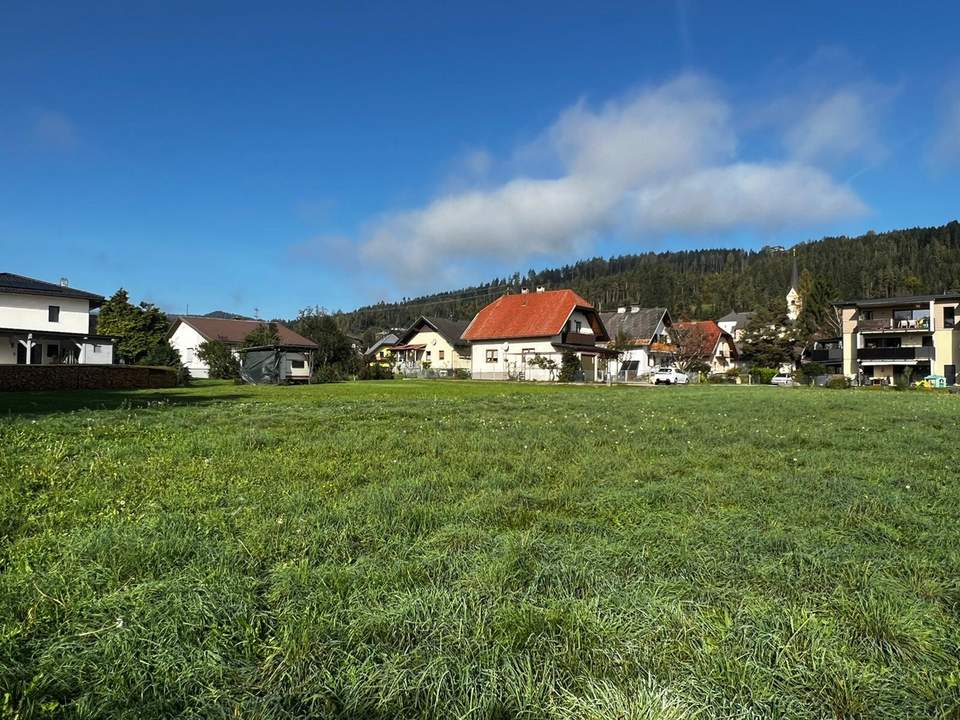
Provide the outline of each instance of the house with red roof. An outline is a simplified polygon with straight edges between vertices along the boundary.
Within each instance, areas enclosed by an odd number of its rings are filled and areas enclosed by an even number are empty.
[[[710,375],[722,373],[739,365],[739,354],[732,336],[711,319],[704,321],[691,321],[674,323],[672,336],[678,347],[678,356],[688,363],[692,360],[702,362],[708,366]]]
[[[552,360],[559,368],[564,351],[572,351],[580,361],[584,378],[593,381],[601,376],[607,358],[616,356],[616,352],[597,345],[610,339],[600,315],[588,301],[570,289],[547,291],[539,287],[535,292],[523,290],[518,294],[503,295],[479,311],[461,337],[471,343],[471,370],[473,379],[520,379],[549,381],[556,379],[556,371],[542,366]]]

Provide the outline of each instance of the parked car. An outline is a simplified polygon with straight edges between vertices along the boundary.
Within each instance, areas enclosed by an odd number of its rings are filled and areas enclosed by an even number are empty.
[[[795,384],[795,382],[792,374],[788,373],[779,373],[771,379],[770,384],[781,386],[791,386]]]
[[[672,367],[661,367],[654,373],[653,378],[654,384],[687,384],[689,381],[687,375]]]

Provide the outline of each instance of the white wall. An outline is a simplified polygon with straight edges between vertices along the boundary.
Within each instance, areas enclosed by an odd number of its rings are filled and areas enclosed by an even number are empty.
[[[290,352],[285,352],[283,358],[285,374],[289,379],[296,380],[308,380],[310,377],[310,370],[309,359],[306,353]],[[304,362],[304,367],[300,368],[293,368],[291,362],[295,360]]]
[[[425,329],[418,332],[405,344],[416,345],[426,345],[425,349],[417,354],[421,357],[421,361],[429,360],[431,369],[455,369],[471,367],[471,355],[462,356],[438,333],[432,330]],[[439,354],[442,350],[444,354],[444,360],[439,360]]]
[[[585,313],[579,310],[574,310],[569,317],[569,332],[577,332],[576,327],[577,322],[581,323],[580,333],[593,335],[594,333],[593,329]]]
[[[209,378],[209,366],[196,356],[196,351],[202,343],[206,341],[204,337],[192,327],[181,321],[168,342],[180,353],[181,361],[189,370],[192,378]]]
[[[523,370],[525,379],[530,380],[548,381],[551,379],[549,370],[532,367],[528,361],[538,354],[554,360],[559,367],[563,354],[554,348],[552,343],[559,341],[559,337],[554,338],[538,338],[475,342],[472,346],[471,374],[474,379],[507,379],[511,376],[516,377],[519,372]],[[494,363],[486,363],[486,350],[496,350],[498,360]]]
[[[90,302],[87,300],[12,293],[0,293],[0,327],[28,330],[88,334],[90,327]],[[52,324],[49,320],[49,306],[58,306],[60,310],[58,322]]]
[[[105,344],[99,344],[90,342],[86,342],[83,346],[81,361],[84,364],[112,364],[113,360],[113,345],[109,343]]]

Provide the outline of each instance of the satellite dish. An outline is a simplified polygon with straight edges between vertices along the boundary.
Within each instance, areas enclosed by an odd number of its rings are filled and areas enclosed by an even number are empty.
[[[505,352],[506,351],[509,349],[509,343],[505,342],[502,344],[502,348]]]
[[[437,340],[435,337],[432,341],[432,345],[436,345],[437,344]]]

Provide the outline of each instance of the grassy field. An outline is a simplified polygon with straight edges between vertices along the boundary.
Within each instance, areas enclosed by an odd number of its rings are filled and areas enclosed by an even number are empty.
[[[958,717],[960,703],[960,397],[940,394],[732,387],[607,388],[408,381],[291,388],[255,388],[209,384],[181,391],[0,396],[0,713],[13,717],[239,717],[659,719],[703,718]]]

